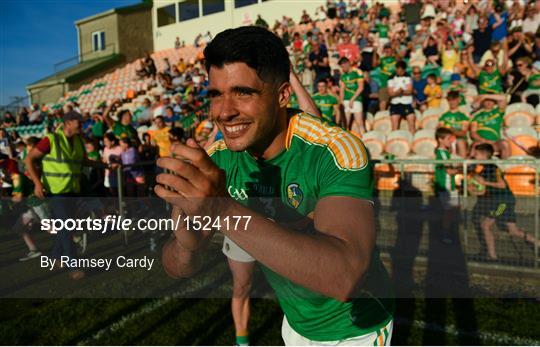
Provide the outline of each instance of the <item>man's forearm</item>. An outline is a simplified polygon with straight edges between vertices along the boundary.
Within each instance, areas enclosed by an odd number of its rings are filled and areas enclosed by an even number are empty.
[[[324,233],[304,234],[290,230],[260,215],[241,205],[234,203],[222,217],[245,216],[250,216],[251,220],[245,229],[224,231],[224,234],[264,265],[279,274],[298,284],[317,292],[343,301],[347,299],[364,274],[369,265],[371,254],[361,254],[351,251],[347,241]]]

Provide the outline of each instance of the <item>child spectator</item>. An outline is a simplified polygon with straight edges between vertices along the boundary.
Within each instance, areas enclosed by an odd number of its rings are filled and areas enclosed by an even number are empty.
[[[459,211],[457,208],[459,201],[458,190],[456,189],[455,174],[459,171],[449,165],[437,164],[435,168],[434,190],[440,201],[443,211],[443,216],[441,221],[442,231],[442,242],[449,244],[453,243],[454,235],[451,229],[453,223],[459,215]],[[451,159],[451,153],[452,144],[456,139],[451,129],[442,127],[437,129],[435,135],[438,144],[435,152],[437,160],[447,160]]]
[[[485,164],[476,166],[473,176],[475,183],[467,185],[471,193],[478,196],[477,202],[474,208],[474,215],[478,220],[485,239],[489,260],[498,260],[495,244],[495,238],[493,232],[493,228],[496,222],[504,223],[510,235],[516,237],[522,238],[526,241],[540,246],[540,242],[531,235],[520,230],[516,223],[515,206],[515,198],[513,194],[509,189],[500,169],[494,164]],[[474,159],[481,160],[489,160],[493,157],[494,150],[493,145],[484,143],[477,146],[474,155]]]
[[[449,106],[449,110],[442,114],[439,119],[439,126],[451,129],[457,138],[457,153],[461,158],[466,158],[467,154],[467,135],[469,128],[469,117],[459,110],[460,94],[456,91],[449,91],[447,98]]]
[[[441,86],[437,83],[437,79],[434,74],[430,74],[427,78],[427,85],[424,90],[424,92],[427,98],[427,108],[435,108],[439,107],[441,102],[442,96],[442,90]]]

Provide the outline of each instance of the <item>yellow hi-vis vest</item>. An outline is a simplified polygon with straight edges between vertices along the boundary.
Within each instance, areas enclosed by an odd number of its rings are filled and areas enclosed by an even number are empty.
[[[42,173],[42,179],[44,187],[47,191],[53,194],[80,193],[80,181],[85,150],[83,142],[79,135],[75,135],[72,139],[72,143],[68,140],[63,131],[63,127],[59,127],[56,131],[47,135],[50,143],[50,152],[44,156],[42,163],[43,172]]]

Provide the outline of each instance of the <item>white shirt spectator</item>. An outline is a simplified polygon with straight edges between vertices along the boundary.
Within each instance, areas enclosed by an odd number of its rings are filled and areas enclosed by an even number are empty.
[[[531,33],[535,34],[540,24],[540,13],[536,13],[531,19],[528,15],[523,21],[522,28],[523,33]]]
[[[388,89],[399,90],[397,89],[405,90],[412,84],[412,80],[408,75],[400,76],[397,75],[388,81]],[[402,104],[406,105],[408,104],[412,104],[413,100],[412,95],[404,95],[392,97],[390,103],[395,105],[396,104]]]

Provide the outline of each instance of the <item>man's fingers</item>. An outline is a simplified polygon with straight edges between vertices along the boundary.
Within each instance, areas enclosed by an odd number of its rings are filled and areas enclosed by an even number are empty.
[[[183,159],[188,160],[195,166],[201,170],[205,174],[209,174],[213,172],[217,168],[216,166],[203,148],[198,145],[193,139],[188,139],[187,144],[176,144],[171,147],[171,153],[173,153],[175,157],[178,157]]]
[[[163,173],[156,177],[156,182],[160,184],[171,188],[178,193],[184,197],[191,197],[196,194],[197,190],[189,181],[182,177],[172,174]]]
[[[201,174],[197,167],[183,160],[174,158],[158,158],[157,165],[162,168],[169,170],[186,179],[189,181],[194,182],[197,178],[201,176]]]
[[[168,190],[165,187],[160,185],[156,185],[154,188],[154,191],[158,196],[174,206],[176,206],[182,209],[182,205],[186,202],[186,200],[183,196],[178,193]]]

